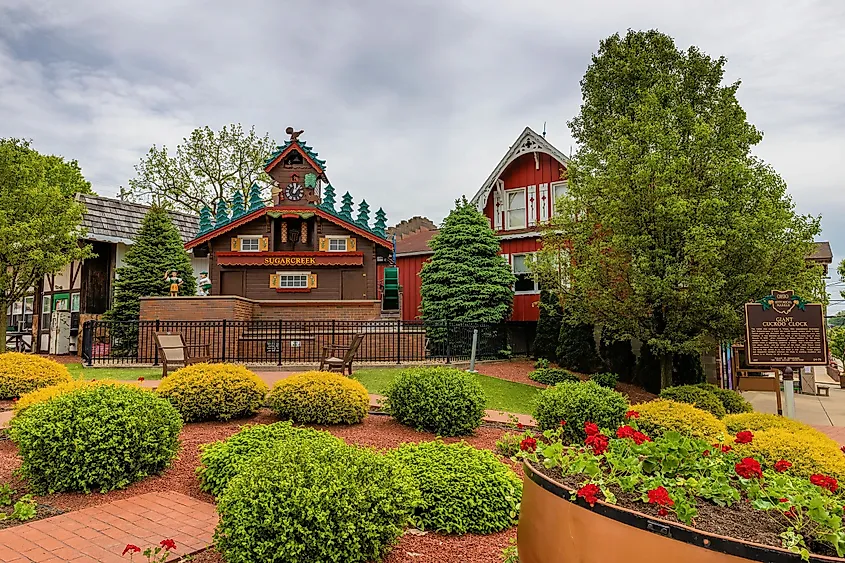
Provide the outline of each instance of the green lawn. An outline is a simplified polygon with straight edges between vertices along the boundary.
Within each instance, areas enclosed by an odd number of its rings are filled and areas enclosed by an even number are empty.
[[[476,376],[487,396],[487,409],[510,412],[520,414],[532,414],[534,409],[534,401],[541,389],[533,386],[503,380],[478,374]],[[389,384],[401,368],[372,368],[355,370],[353,377],[361,382],[370,393],[383,394]]]
[[[147,379],[161,379],[162,370],[161,367],[153,368],[102,367],[92,368],[87,368],[79,363],[72,363],[66,365],[71,374],[74,379],[104,379],[127,380],[136,380],[140,377]]]

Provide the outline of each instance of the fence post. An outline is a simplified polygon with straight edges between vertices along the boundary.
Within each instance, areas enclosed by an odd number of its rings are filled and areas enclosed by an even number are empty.
[[[282,365],[282,339],[283,323],[282,319],[279,319],[278,324],[278,332],[277,351],[278,365]]]
[[[472,373],[476,373],[475,367],[478,338],[479,331],[476,327],[473,331],[472,345],[471,352],[469,372]]]
[[[93,331],[95,320],[88,320],[83,325],[83,332],[82,351],[83,359],[86,360],[89,367],[93,365],[93,360],[92,356],[93,350]]]
[[[396,358],[397,360],[397,364],[401,364],[401,323],[402,323],[401,319],[397,319],[397,328],[396,335],[397,333],[396,344],[397,354]]]
[[[158,346],[155,340],[155,334],[154,337],[154,361],[153,365],[158,365],[159,363],[158,350]],[[157,318],[155,321],[155,331],[157,334],[160,330],[160,319]],[[139,329],[140,331],[140,326]]]
[[[444,321],[445,325],[446,339],[446,364],[451,364],[451,338],[450,321]]]
[[[226,353],[226,329],[227,323],[226,319],[222,319],[222,332],[221,355],[221,362],[225,363]]]

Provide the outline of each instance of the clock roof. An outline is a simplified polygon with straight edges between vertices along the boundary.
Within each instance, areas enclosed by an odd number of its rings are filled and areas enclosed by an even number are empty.
[[[277,146],[276,150],[265,161],[265,172],[269,173],[280,164],[282,163],[287,155],[296,150],[302,155],[304,160],[325,180],[328,181],[325,175],[325,170],[326,160],[318,158],[318,153],[305,143],[297,138],[292,138],[281,145]]]

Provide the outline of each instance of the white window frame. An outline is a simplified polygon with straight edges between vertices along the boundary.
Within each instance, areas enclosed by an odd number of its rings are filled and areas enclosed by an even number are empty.
[[[521,256],[525,257],[534,256],[537,252],[526,252],[524,253],[516,253],[511,255],[511,267],[513,275],[522,274],[526,274],[535,275],[529,269],[528,271],[516,272],[515,269],[516,258]],[[514,295],[527,295],[540,293],[538,281],[534,278],[533,280],[534,284],[534,290],[516,291],[515,286],[514,287]]]
[[[310,280],[311,272],[293,271],[282,271],[280,272],[276,272],[277,280],[277,288],[282,289],[310,289]],[[295,277],[304,277],[305,282],[305,286],[295,285],[282,285],[282,279],[285,277]]]
[[[262,235],[239,235],[239,250],[242,252],[260,252]],[[244,241],[248,241],[255,241],[256,247],[255,249],[244,249]]]
[[[75,311],[76,313],[80,312],[81,300],[81,295],[78,291],[77,293],[72,293],[70,297],[70,312],[74,313]]]
[[[48,295],[43,295],[41,302],[41,310],[42,314],[48,314],[52,312],[52,296]]]
[[[560,181],[558,182],[551,183],[550,187],[551,205],[550,212],[550,216],[553,216],[555,214],[558,197],[558,188],[564,188],[564,194],[567,189],[568,191],[568,181]]]
[[[349,241],[350,237],[345,235],[326,235],[327,243],[327,252],[347,252],[349,247]],[[345,241],[342,249],[338,248],[332,249],[332,241],[341,241]]]
[[[509,189],[505,191],[505,220],[506,230],[513,230],[526,228],[527,224],[527,189],[525,188]],[[511,225],[511,212],[512,210],[510,206],[511,200],[511,196],[521,192],[523,207],[513,209],[513,211],[520,209],[523,215],[521,225]]]

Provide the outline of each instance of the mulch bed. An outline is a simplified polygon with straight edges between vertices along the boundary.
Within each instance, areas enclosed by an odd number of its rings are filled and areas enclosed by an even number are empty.
[[[199,464],[198,445],[223,439],[235,433],[243,424],[269,424],[279,420],[268,410],[263,410],[257,415],[250,418],[227,422],[211,422],[186,424],[180,436],[182,445],[178,458],[171,467],[161,475],[147,478],[124,489],[103,494],[65,493],[34,497],[39,505],[39,518],[51,516],[61,511],[73,511],[151,492],[175,491],[213,504],[215,498],[200,490],[195,471]],[[409,561],[427,563],[497,563],[501,561],[500,554],[516,534],[516,527],[498,534],[483,536],[468,535],[456,537],[430,533],[420,536],[406,533],[385,562],[396,563]],[[359,425],[326,427],[313,425],[313,427],[326,430],[350,443],[386,449],[395,447],[403,443],[435,440],[435,436],[429,433],[417,432],[400,424],[389,417],[373,414]],[[20,464],[14,442],[0,440],[0,483],[8,483],[17,490],[26,491],[26,485],[13,474]],[[494,450],[495,443],[508,429],[502,425],[483,425],[474,435],[462,439],[476,447]],[[193,560],[202,563],[222,563],[222,558],[213,549],[198,556]],[[518,473],[522,474],[520,466],[507,461]],[[459,442],[462,438],[446,438],[446,442]]]

